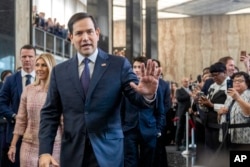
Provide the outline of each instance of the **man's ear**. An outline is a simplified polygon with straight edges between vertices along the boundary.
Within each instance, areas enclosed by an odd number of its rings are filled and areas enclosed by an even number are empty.
[[[71,42],[72,46],[73,44],[73,39],[72,41],[73,37],[73,34],[69,34],[69,38]]]
[[[96,28],[95,33],[96,31],[96,35],[98,36],[98,40],[99,38],[101,33],[100,28]]]

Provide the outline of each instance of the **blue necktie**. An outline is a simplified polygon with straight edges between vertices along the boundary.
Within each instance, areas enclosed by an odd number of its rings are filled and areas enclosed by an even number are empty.
[[[25,86],[29,85],[31,82],[31,78],[32,76],[28,74],[29,75],[25,75],[26,79]]]
[[[84,65],[84,67],[81,77],[81,81],[84,91],[85,95],[87,94],[88,86],[89,88],[90,76],[90,72],[88,64],[90,60],[87,58],[86,57],[83,61]]]

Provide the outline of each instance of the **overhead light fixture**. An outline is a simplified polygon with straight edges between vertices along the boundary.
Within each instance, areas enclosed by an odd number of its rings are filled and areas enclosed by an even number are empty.
[[[230,12],[226,13],[227,15],[236,14],[244,14],[248,13],[249,15],[250,11],[250,8],[244,8],[246,9],[242,9]]]
[[[192,1],[194,0],[158,0],[158,10],[159,10],[170,7],[179,5],[185,3]]]
[[[158,19],[162,19],[175,18],[180,18],[191,17],[188,15],[178,14],[174,13],[162,12],[158,12]]]

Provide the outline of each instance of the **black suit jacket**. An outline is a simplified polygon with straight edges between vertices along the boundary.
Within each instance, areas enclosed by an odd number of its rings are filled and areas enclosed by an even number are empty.
[[[143,108],[139,106],[131,104],[131,102],[125,96],[122,102],[121,107],[122,121],[123,131],[126,132],[130,132],[134,129],[138,129],[141,135],[145,141],[146,142],[153,147],[155,147],[157,134],[162,131],[165,125],[165,120],[166,114],[164,108],[162,92],[161,92],[159,87],[158,86],[157,95],[157,99],[156,106],[152,108]]]
[[[181,117],[181,116],[185,115],[185,114],[191,106],[191,98],[190,96],[182,86],[181,88],[177,89],[176,92],[176,98],[178,102],[177,116]]]
[[[6,118],[8,122],[7,127],[7,134],[6,139],[7,143],[10,143],[12,139],[13,135],[14,125],[15,125],[12,119],[13,114],[17,114],[19,106],[21,94],[22,92],[22,80],[21,73],[20,71],[8,77],[7,78],[2,87],[0,91],[0,116]]]
[[[211,78],[210,78],[206,80],[201,90],[203,92],[204,92],[205,95],[209,94],[208,93],[208,91],[210,87],[214,82],[215,81]]]
[[[164,106],[165,110],[165,114],[168,112],[171,107],[171,103],[170,90],[170,86],[169,82],[162,80],[164,79],[159,79],[159,88],[162,93]]]

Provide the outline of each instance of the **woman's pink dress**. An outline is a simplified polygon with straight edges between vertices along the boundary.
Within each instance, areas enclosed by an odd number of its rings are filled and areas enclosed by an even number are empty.
[[[43,90],[39,85],[37,87],[31,84],[25,87],[21,97],[18,113],[16,119],[15,129],[13,133],[23,136],[21,148],[20,153],[20,167],[38,167],[38,162],[39,154],[38,156],[39,146],[39,141],[38,136],[40,121],[40,115],[41,109],[44,105],[47,94],[47,90]],[[60,151],[61,143],[62,129],[63,128],[59,127],[56,138],[55,139],[53,152],[53,156],[59,164]]]

